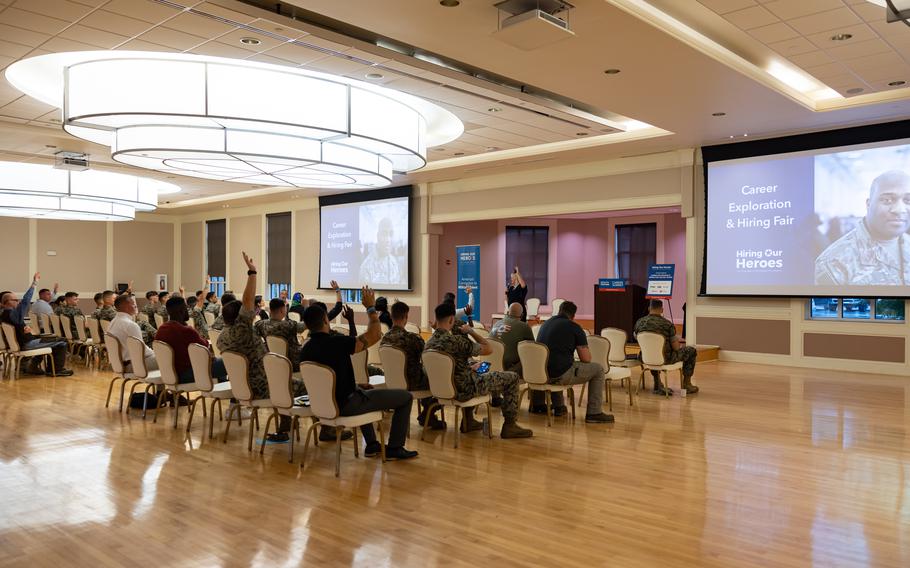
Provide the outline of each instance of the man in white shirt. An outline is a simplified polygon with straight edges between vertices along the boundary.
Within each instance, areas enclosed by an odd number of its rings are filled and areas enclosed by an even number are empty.
[[[38,293],[39,298],[31,307],[30,311],[40,315],[42,314],[50,316],[54,313],[53,309],[50,304],[50,302],[57,291],[59,285],[55,284],[53,292],[48,289],[41,289]],[[33,322],[32,326],[36,328],[37,322]]]
[[[117,296],[114,302],[114,307],[117,312],[109,327],[108,333],[117,338],[120,343],[121,354],[121,360],[125,362],[131,360],[127,342],[127,337],[134,337],[143,342],[142,332],[134,317],[138,311],[134,296],[124,294]],[[148,370],[155,370],[159,368],[152,350],[143,341],[145,365]]]

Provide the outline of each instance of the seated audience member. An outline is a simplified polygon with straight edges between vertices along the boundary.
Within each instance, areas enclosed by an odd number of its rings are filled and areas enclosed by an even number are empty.
[[[696,365],[697,352],[695,348],[690,346],[681,346],[679,337],[676,332],[675,325],[663,316],[663,302],[658,299],[651,299],[649,305],[649,313],[637,321],[634,327],[635,336],[642,332],[653,332],[664,336],[666,340],[664,346],[664,357],[666,365],[682,361],[683,381],[682,388],[686,390],[686,394],[695,394],[700,390],[690,382]],[[657,371],[651,371],[654,382],[654,393],[664,395],[666,389],[672,394],[672,390],[661,384],[660,375]]]
[[[205,292],[202,290],[197,290],[195,294],[196,302],[199,307],[202,308],[204,303],[205,296]]]
[[[107,333],[117,338],[120,344],[121,358],[125,366],[129,364],[131,359],[127,342],[127,338],[131,337],[139,339],[145,344],[144,355],[145,365],[148,370],[157,370],[158,366],[152,349],[148,346],[145,336],[134,318],[138,311],[135,300],[132,295],[122,294],[115,297],[114,306],[117,313],[112,321]]]
[[[95,302],[96,306],[95,313],[103,307],[103,302],[102,300],[103,296],[103,292],[99,292],[94,295],[93,300]],[[94,316],[94,312],[92,316],[93,318]]]
[[[478,364],[472,364],[471,357],[479,355],[489,355],[492,351],[486,339],[469,326],[455,327],[455,305],[446,301],[435,308],[436,328],[432,336],[426,343],[426,350],[432,349],[447,353],[453,357],[455,362],[454,375],[458,399],[466,401],[476,396],[493,393],[502,395],[501,411],[505,420],[500,434],[503,439],[532,437],[532,431],[521,427],[517,424],[519,389],[519,377],[517,373],[504,371],[500,372],[491,371],[481,374],[475,372]],[[478,429],[474,424],[467,422],[461,430],[468,431]]]
[[[223,307],[231,302],[236,301],[236,297],[232,292],[227,292],[222,295],[220,300],[221,308],[219,308],[219,312],[216,318],[211,327],[211,329],[221,330],[224,328]]]
[[[308,304],[304,304],[304,297],[302,293],[296,291],[292,298],[291,305],[288,311],[290,312],[297,313],[302,321],[303,314]]]
[[[56,295],[58,288],[58,284],[55,283],[53,291],[45,288],[38,291],[38,298],[31,307],[31,311],[39,315],[52,315],[55,313],[51,305],[51,303]]]
[[[295,372],[299,370],[299,359],[301,346],[298,339],[298,333],[302,333],[307,328],[303,322],[298,323],[286,318],[287,310],[287,305],[285,301],[279,298],[273,298],[270,302],[270,319],[262,320],[255,324],[255,329],[264,342],[268,336],[277,336],[283,338],[287,343],[288,351],[286,355],[293,364]]]
[[[155,339],[170,345],[174,352],[174,364],[179,383],[189,383],[194,382],[194,376],[188,350],[190,344],[198,344],[209,347],[208,341],[202,338],[196,330],[185,324],[189,320],[189,315],[186,302],[183,298],[175,296],[167,300],[165,307],[169,315],[168,321],[159,326]],[[224,365],[220,358],[215,358],[212,367],[212,376],[221,383],[227,376]]]
[[[69,376],[73,374],[72,370],[65,368],[67,349],[67,341],[54,337],[44,338],[34,335],[31,327],[25,323],[31,300],[40,278],[40,274],[36,273],[28,290],[24,293],[21,302],[12,291],[3,291],[0,295],[0,306],[3,310],[0,314],[0,322],[12,325],[15,329],[16,338],[21,350],[28,350],[48,347],[52,349],[52,355],[57,376]],[[44,357],[32,357],[24,370],[26,374],[41,374],[40,365]],[[43,373],[49,376],[53,374],[52,369],[46,368]]]
[[[377,297],[375,307],[379,316],[380,323],[385,325],[389,328],[391,328],[393,324],[393,320],[389,311],[388,300],[384,297]]]
[[[166,291],[162,291],[158,293],[158,303],[156,307],[156,313],[164,318],[165,323],[167,321],[169,316],[166,306],[167,301],[170,299],[170,293]],[[151,318],[154,320],[154,317]]]
[[[252,258],[243,252],[243,259],[248,268],[248,278],[240,301],[233,299],[222,297],[222,315],[224,327],[216,345],[222,353],[228,351],[244,356],[248,363],[248,380],[254,399],[269,399],[268,381],[264,370],[263,359],[266,352],[264,343],[255,331],[253,325],[253,320],[255,313],[255,294],[257,269]],[[268,439],[272,441],[287,441],[291,422],[289,417],[281,416],[277,434],[269,434]],[[295,397],[307,394],[301,379],[292,379],[292,389]],[[334,440],[333,436],[326,441]],[[324,439],[321,432],[320,439]]]
[[[76,316],[82,316],[84,315],[80,308],[78,308],[78,293],[70,291],[63,296],[64,300],[63,305],[55,309],[55,314],[65,316],[69,318],[71,322],[71,329],[72,337],[74,338],[78,337],[78,334],[76,320]]]
[[[279,299],[283,300],[286,304],[288,303],[289,299],[289,295],[288,290],[284,289],[283,289],[279,291]]]
[[[518,302],[511,304],[503,319],[493,325],[490,332],[491,337],[501,340],[504,345],[503,368],[508,371],[513,371],[521,374],[521,366],[517,349],[518,343],[525,340],[534,341],[533,332],[526,322],[520,320],[524,309]]]
[[[391,312],[392,325],[387,333],[381,337],[380,345],[397,347],[405,353],[405,375],[409,391],[429,390],[429,381],[422,364],[421,357],[425,347],[425,342],[419,334],[411,333],[405,329],[408,322],[409,307],[405,302],[397,301],[392,305]],[[426,409],[436,400],[430,396],[419,401],[420,409],[418,421],[422,426],[426,420]],[[429,427],[434,430],[441,430],[447,428],[445,423],[433,414],[429,420]]]
[[[208,292],[205,297],[204,311],[212,313],[216,318],[220,313],[220,305],[218,302],[218,298],[216,292]]]
[[[100,320],[112,321],[116,314],[116,310],[114,308],[114,302],[116,295],[112,290],[107,290],[102,293],[102,297],[101,299],[102,303],[101,307],[95,310],[92,315],[93,318]]]
[[[557,315],[547,320],[539,330],[538,341],[549,348],[547,371],[549,384],[572,385],[588,384],[587,395],[588,399],[585,423],[607,423],[614,422],[614,416],[603,411],[604,386],[605,382],[604,369],[599,363],[591,362],[591,354],[587,344],[586,333],[574,320],[577,307],[572,301],[563,301]],[[579,361],[575,361],[574,357],[577,352]]]
[[[158,293],[154,291],[149,291],[144,295],[147,301],[140,311],[147,316],[149,322],[153,327],[156,325],[154,315],[157,311],[159,302]]]
[[[51,307],[56,314],[57,310],[65,305],[65,295],[61,295],[52,301]]]
[[[357,333],[353,309],[348,306],[342,305],[339,311],[343,319],[347,320],[349,330],[348,335],[352,337],[357,337]],[[320,307],[324,311],[328,310],[326,304],[320,301],[316,301],[309,304]],[[330,329],[330,334],[341,334],[334,329]],[[333,312],[328,312],[327,316],[331,314]]]
[[[394,389],[363,389],[356,384],[351,355],[367,349],[380,339],[380,324],[375,308],[375,296],[371,289],[363,287],[362,303],[367,309],[369,324],[366,332],[358,337],[329,334],[330,325],[328,316],[322,307],[315,305],[308,307],[304,315],[304,321],[310,332],[309,339],[301,350],[300,363],[311,361],[326,365],[334,370],[336,378],[335,399],[342,416],[349,416],[379,410],[394,410],[385,457],[390,460],[401,460],[417,457],[418,452],[407,450],[404,446],[408,430],[413,398],[409,391]],[[372,457],[379,455],[382,449],[371,424],[360,428],[366,445],[364,452],[365,456]],[[328,432],[324,429],[319,438]]]
[[[194,322],[194,327],[201,337],[207,340],[209,339],[208,329],[208,325],[205,319],[204,314],[196,297],[189,297],[186,301],[189,314]]]
[[[269,315],[265,307],[265,303],[261,295],[256,295],[254,299],[255,309],[254,308],[255,315],[258,315],[260,319],[264,320],[269,319]]]

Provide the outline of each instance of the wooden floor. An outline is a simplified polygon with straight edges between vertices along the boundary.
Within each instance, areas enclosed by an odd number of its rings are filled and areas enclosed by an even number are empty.
[[[534,428],[535,436],[527,440],[487,440],[478,433],[463,437],[461,449],[452,449],[452,435],[410,445],[422,453],[418,460],[395,463],[354,457],[346,444],[340,480],[333,477],[333,444],[322,444],[303,471],[287,462],[286,446],[269,446],[264,457],[248,453],[240,430],[226,444],[201,437],[201,419],[188,440],[165,419],[156,424],[102,408],[108,374],[81,372],[74,378],[26,378],[0,383],[0,566],[372,566],[782,567],[910,567],[910,379],[715,362],[696,369],[701,395],[667,400],[644,392],[634,408],[622,405],[622,393],[615,391],[615,425],[556,424],[547,430],[541,417],[522,414],[521,422]]]

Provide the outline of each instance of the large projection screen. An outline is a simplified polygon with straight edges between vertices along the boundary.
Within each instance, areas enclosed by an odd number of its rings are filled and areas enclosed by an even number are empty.
[[[332,279],[342,288],[356,289],[366,285],[378,290],[402,291],[410,290],[410,187],[379,190],[320,198],[320,265],[319,288],[330,288]]]
[[[703,293],[707,295],[788,296],[910,297],[910,138],[712,161],[706,162],[706,242]]]

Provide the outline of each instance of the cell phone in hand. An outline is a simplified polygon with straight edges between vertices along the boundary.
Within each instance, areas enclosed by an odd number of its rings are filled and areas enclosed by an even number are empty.
[[[491,366],[490,362],[482,362],[476,371],[477,374],[483,374],[489,371],[489,370]]]

